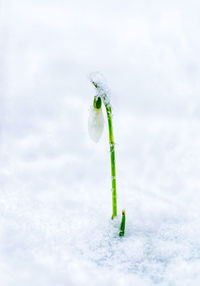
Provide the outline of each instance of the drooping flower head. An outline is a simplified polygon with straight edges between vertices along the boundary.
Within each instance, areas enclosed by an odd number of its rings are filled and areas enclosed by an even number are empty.
[[[88,124],[88,128],[89,134],[91,138],[94,142],[98,142],[103,132],[104,126],[104,120],[102,110],[102,101],[106,107],[110,107],[110,101],[108,95],[107,95],[109,91],[108,90],[107,86],[105,84],[105,80],[102,75],[98,72],[94,73],[90,74],[90,80],[93,85],[94,86],[96,91],[96,95],[94,97],[93,105],[91,108],[89,116]]]
[[[102,102],[101,97],[95,96],[94,99],[93,106],[91,107],[88,122],[88,129],[90,137],[93,141],[97,143],[101,137],[104,127],[104,121],[102,109]]]

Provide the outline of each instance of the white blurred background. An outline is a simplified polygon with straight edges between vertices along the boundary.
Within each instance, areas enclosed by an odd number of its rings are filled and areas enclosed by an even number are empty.
[[[0,0],[0,160],[0,284],[4,286],[51,285],[168,285],[200,285],[200,132],[199,128],[200,112],[200,41],[199,37],[200,21],[200,3],[194,0],[188,1],[142,1],[128,0],[123,1],[37,0]],[[88,79],[90,73],[95,71],[103,72],[111,92],[116,150],[118,206],[119,220],[111,223],[111,192],[108,132],[106,124],[103,136],[98,144],[91,143],[87,130],[88,114],[95,92]],[[122,207],[127,211],[126,235],[122,241],[117,236]]]

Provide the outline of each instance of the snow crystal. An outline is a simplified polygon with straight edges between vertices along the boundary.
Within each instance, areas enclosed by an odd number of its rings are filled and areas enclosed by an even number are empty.
[[[105,105],[105,106],[110,107],[111,105],[110,99],[109,96],[110,91],[109,90],[106,84],[106,81],[101,73],[97,72],[93,72],[95,73],[91,73],[89,77],[91,82],[97,84],[96,93],[97,91],[97,96],[100,96],[102,99]]]

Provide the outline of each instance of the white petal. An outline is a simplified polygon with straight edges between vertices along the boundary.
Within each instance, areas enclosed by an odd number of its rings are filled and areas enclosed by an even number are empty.
[[[99,140],[102,134],[104,126],[104,120],[102,111],[101,107],[100,109],[95,109],[97,108],[92,107],[90,111],[88,122],[88,128],[89,134],[92,140],[97,143]]]

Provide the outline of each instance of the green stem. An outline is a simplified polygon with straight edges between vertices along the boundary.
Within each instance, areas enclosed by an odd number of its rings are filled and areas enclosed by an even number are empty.
[[[92,80],[93,85],[94,85],[98,92],[98,94],[94,99],[94,103],[96,106],[96,108],[100,108],[101,106],[101,104],[99,104],[99,107],[97,106],[98,100],[99,99],[101,98],[105,106],[108,120],[109,136],[110,151],[111,165],[111,170],[112,190],[112,206],[113,210],[112,219],[114,219],[117,215],[117,202],[116,183],[116,177],[115,158],[115,145],[113,136],[112,117],[112,110],[109,99],[103,88],[93,81]]]
[[[112,189],[112,204],[113,210],[112,219],[117,216],[117,202],[116,185],[116,176],[115,159],[115,145],[113,135],[112,118],[112,111],[110,106],[105,106],[106,108],[107,116],[108,120],[109,136],[110,151],[111,165],[111,171]]]

